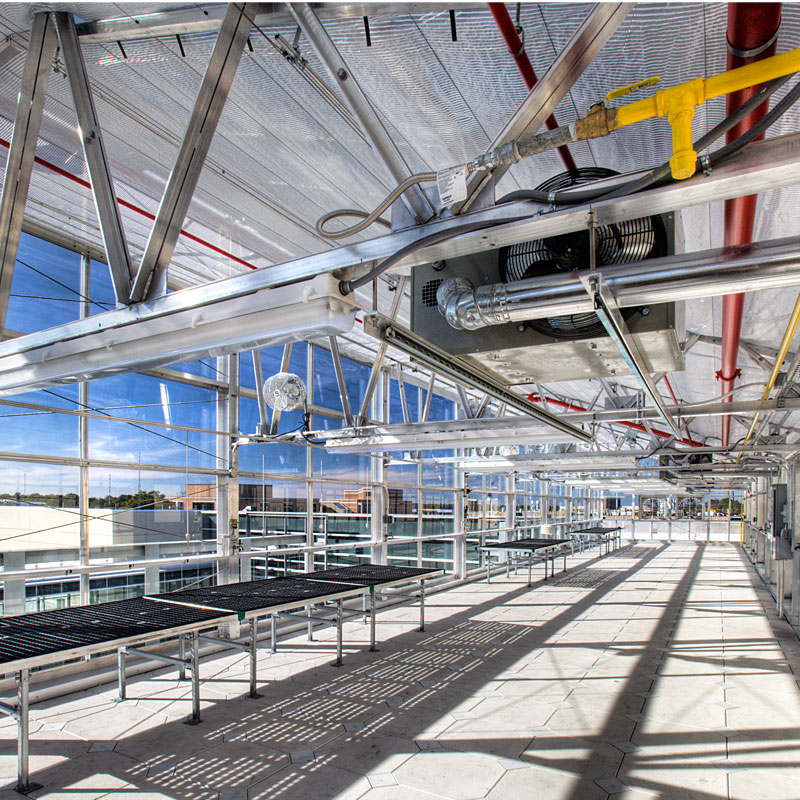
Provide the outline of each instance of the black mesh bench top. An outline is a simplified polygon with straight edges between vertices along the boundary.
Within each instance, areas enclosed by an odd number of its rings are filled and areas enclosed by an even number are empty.
[[[108,645],[111,650],[119,641],[144,637],[162,632],[167,636],[175,629],[198,626],[205,622],[211,623],[229,614],[211,610],[168,605],[143,598],[130,599],[0,618],[0,664],[75,650],[81,654],[90,649],[99,650],[101,645]],[[61,655],[62,660],[71,656]]]
[[[598,535],[612,533],[621,530],[621,526],[607,528],[598,526],[596,527],[591,527],[569,532],[569,535],[576,535],[585,534]]]
[[[339,581],[360,586],[369,586],[435,577],[443,574],[443,570],[439,569],[407,567],[373,564],[362,564],[301,574],[293,577],[315,582]]]
[[[488,543],[480,547],[481,550],[529,550],[534,551],[560,545],[571,544],[571,539],[528,538],[505,542]]]
[[[247,613],[262,610],[266,611],[280,607],[297,607],[331,598],[352,596],[360,593],[360,587],[348,582],[318,582],[291,577],[287,578],[275,578],[178,591],[150,596],[151,599],[164,604],[223,610],[227,612]]]

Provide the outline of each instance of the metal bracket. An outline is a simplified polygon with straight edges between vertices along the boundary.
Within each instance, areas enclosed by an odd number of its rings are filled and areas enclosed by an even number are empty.
[[[598,318],[601,322],[643,390],[664,421],[677,438],[681,438],[680,429],[664,403],[645,366],[646,361],[635,340],[630,332],[613,295],[605,284],[600,273],[593,273],[580,279],[593,301]]]

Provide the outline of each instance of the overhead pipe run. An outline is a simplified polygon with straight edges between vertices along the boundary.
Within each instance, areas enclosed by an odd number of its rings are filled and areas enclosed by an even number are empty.
[[[727,49],[727,68],[732,69],[774,56],[781,19],[781,3],[728,3]],[[722,393],[726,394],[733,389],[738,372],[737,365],[744,301],[744,293],[723,296],[722,307],[722,340],[721,367],[717,374],[722,384]],[[724,208],[724,242],[726,246],[742,245],[752,241],[757,195],[753,194],[726,200]],[[754,110],[726,135],[726,142],[729,143],[759,122],[768,111],[766,102]],[[728,116],[756,93],[759,87],[753,86],[728,94],[726,110]],[[731,417],[727,415],[722,418],[721,440],[724,447],[729,443]]]
[[[526,52],[524,42],[520,37],[504,3],[488,3],[488,7],[508,48],[522,76],[526,86],[529,91],[537,84],[538,79]],[[568,171],[577,171],[577,166],[567,146],[563,145],[557,148],[563,164]],[[558,128],[558,122],[552,113],[545,121],[545,125],[549,131]]]
[[[681,254],[602,269],[603,281],[620,307],[640,306],[717,296],[730,291],[751,291],[800,286],[800,236],[729,249],[719,248],[692,254]],[[582,282],[592,274],[586,271],[475,287],[465,278],[450,278],[441,284],[437,293],[438,308],[453,328],[475,330],[489,326],[594,311],[594,305]]]
[[[673,433],[638,423],[627,421],[615,421],[608,423],[622,426],[630,429],[654,435],[659,438],[674,440],[675,442],[688,445],[694,447],[704,447],[703,442],[692,439],[690,436],[682,438],[676,438]],[[551,404],[572,411],[588,411],[588,409],[573,402],[567,402],[548,396],[543,396],[535,393],[527,395],[527,398],[533,402]]]

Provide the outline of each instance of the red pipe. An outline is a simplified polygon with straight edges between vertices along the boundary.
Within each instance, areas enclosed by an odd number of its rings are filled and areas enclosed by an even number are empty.
[[[559,406],[568,410],[579,411],[588,411],[588,409],[573,402],[566,402],[548,396],[544,398],[540,395],[535,393],[527,395],[527,399],[533,402],[547,403]],[[673,438],[673,434],[662,430],[651,427],[650,429],[641,424],[627,421],[614,421],[610,424],[615,424],[646,433],[652,432],[656,437],[668,439]],[[704,443],[689,438],[675,439],[674,441],[696,447],[703,447]]]
[[[253,270],[258,268],[207,241],[184,230],[180,230],[180,235],[205,247],[222,256]],[[91,191],[91,184],[56,165],[46,160],[36,156],[34,162],[71,181]],[[123,207],[154,221],[156,216],[122,199],[117,198],[118,204]],[[9,149],[11,144],[0,137],[0,146]]]
[[[774,55],[777,42],[777,33],[781,20],[781,3],[728,3],[727,52],[727,68],[732,69]],[[737,369],[739,345],[745,295],[741,293],[722,297],[722,335],[721,368],[716,375],[721,382],[723,395],[733,391],[735,380],[741,372]],[[749,195],[724,201],[724,246],[747,244],[752,241],[757,195]],[[726,141],[730,142],[749,129],[766,115],[768,105],[766,101],[726,134]],[[728,115],[754,94],[761,87],[755,86],[728,95],[726,109]],[[731,417],[725,414],[721,420],[722,428],[721,433],[722,447],[729,444]],[[730,394],[722,402],[731,402],[733,398]]]
[[[502,35],[510,53],[514,59],[529,91],[535,86],[538,80],[526,52],[522,41],[504,3],[488,3],[489,9]],[[572,171],[578,170],[576,164],[567,146],[563,145],[557,149],[567,170]],[[547,129],[552,130],[558,127],[557,119],[551,114],[545,122]]]

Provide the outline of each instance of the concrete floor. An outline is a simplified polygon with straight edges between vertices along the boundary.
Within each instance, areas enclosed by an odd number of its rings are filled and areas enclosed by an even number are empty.
[[[605,558],[583,557],[566,573],[528,589],[524,574],[467,585],[430,598],[427,632],[415,632],[416,608],[389,610],[379,617],[380,653],[366,653],[366,627],[347,624],[345,666],[332,669],[330,646],[294,638],[276,657],[260,652],[261,699],[246,699],[247,657],[239,653],[205,660],[203,667],[203,723],[192,728],[182,723],[190,708],[188,687],[167,670],[130,681],[129,700],[117,705],[110,685],[32,707],[32,778],[45,786],[35,798],[229,800],[333,800],[451,800],[543,798],[550,800],[684,798],[800,799],[800,643],[787,625],[775,617],[774,605],[738,546],[722,544],[648,542],[635,544]],[[16,744],[12,724],[3,721],[0,733],[0,781],[13,786]],[[6,788],[0,800],[20,797]]]

